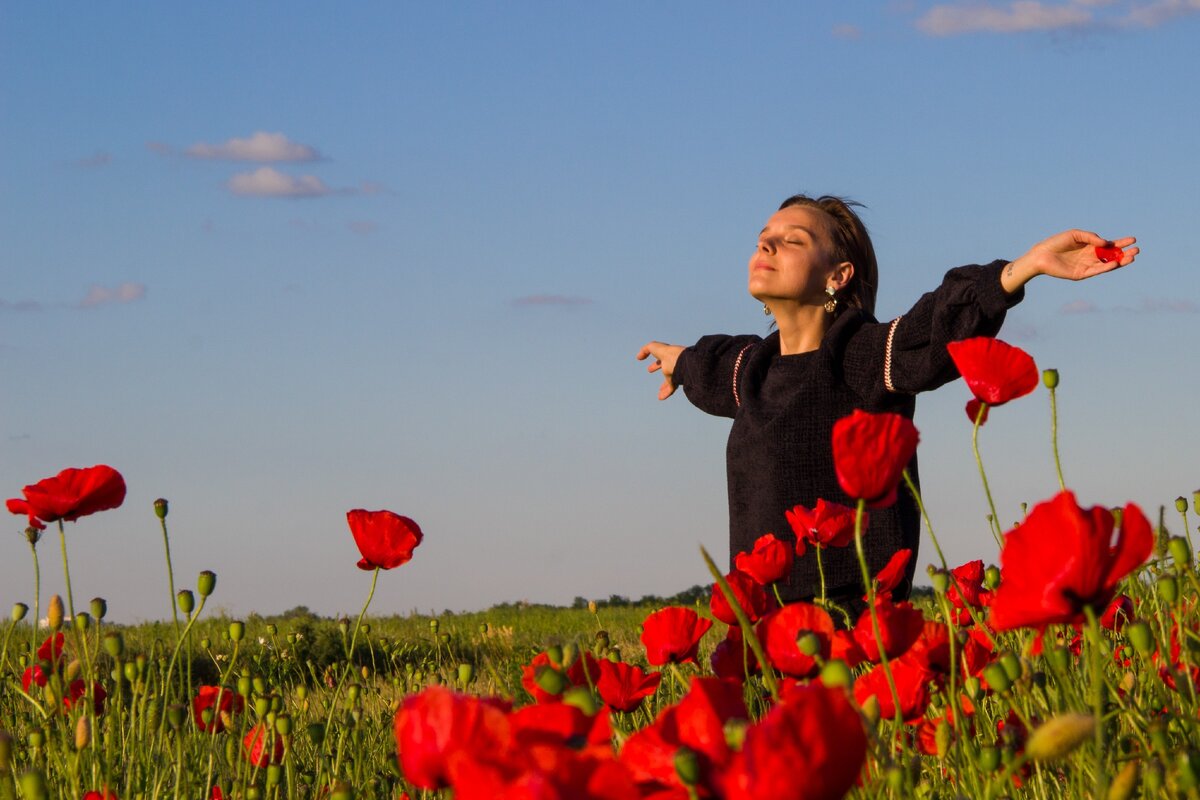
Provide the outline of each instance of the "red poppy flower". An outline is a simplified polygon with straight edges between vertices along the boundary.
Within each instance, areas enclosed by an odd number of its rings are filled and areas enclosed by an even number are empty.
[[[49,677],[45,672],[40,665],[32,665],[24,670],[21,681],[23,691],[28,694],[30,690],[31,685],[35,685],[40,688],[44,688],[48,683]]]
[[[867,659],[855,639],[852,632],[845,630],[836,630],[831,638],[830,659],[839,659],[852,669]]]
[[[1124,507],[1121,527],[1116,543],[1112,543],[1114,520],[1109,509],[1099,506],[1086,510],[1079,507],[1071,491],[1063,491],[1051,500],[1036,505],[1023,523],[1006,534],[1001,556],[1001,582],[993,597],[989,622],[997,630],[1031,627],[1041,628],[1054,623],[1075,623],[1083,621],[1085,605],[1101,611],[1110,600],[1119,581],[1142,565],[1153,549],[1154,537],[1148,520],[1136,505],[1129,504]]]
[[[694,610],[680,607],[668,607],[652,613],[643,622],[643,631],[640,638],[646,650],[648,663],[655,666],[671,663],[695,662],[700,640],[713,624],[711,620],[701,618]]]
[[[52,666],[56,666],[63,656],[65,637],[62,632],[57,632],[47,637],[37,650],[37,657],[39,661],[46,662]]]
[[[560,696],[546,691],[538,683],[537,679],[540,669],[552,669],[564,673],[561,664],[554,663],[547,653],[543,651],[534,656],[529,663],[522,666],[521,684],[537,703],[550,703],[560,701]]]
[[[875,575],[874,582],[877,595],[889,596],[892,591],[900,584],[907,574],[907,567],[911,559],[912,549],[905,548],[899,550],[890,558],[888,563]]]
[[[284,751],[284,738],[267,727],[266,723],[260,722],[252,727],[247,733],[243,740],[243,756],[251,764],[259,768],[265,768],[272,764],[278,764],[282,762]]]
[[[989,405],[977,399],[973,398],[966,403],[965,411],[969,420],[973,425],[977,422],[981,426],[987,422]]]
[[[819,499],[811,510],[801,504],[784,513],[797,539],[796,551],[799,556],[803,554],[804,542],[819,547],[844,547],[854,542],[854,534],[856,510],[845,506]],[[868,516],[864,514],[862,525],[865,531],[868,524]]]
[[[852,498],[866,500],[868,505],[874,508],[888,507],[895,502],[897,487],[903,472],[915,453],[919,437],[916,429],[910,419],[894,413],[882,413],[876,414],[855,410],[852,414],[837,421],[833,427],[832,449],[836,473],[842,489]]]
[[[79,701],[85,698],[87,691],[87,686],[84,680],[76,679],[70,683],[63,697],[63,704],[66,710],[70,711]],[[93,712],[98,716],[103,713],[107,693],[99,682],[93,682],[92,688],[93,696]]]
[[[1094,247],[1096,258],[1103,263],[1118,262],[1122,259],[1124,254],[1122,249],[1118,247],[1110,245]]]
[[[906,655],[889,663],[900,701],[901,718],[907,723],[915,723],[923,717],[929,705],[931,696],[931,685],[934,675],[919,661]],[[856,679],[854,690],[855,697],[860,706],[871,696],[876,697],[880,707],[880,715],[883,720],[895,717],[896,707],[882,663]]]
[[[525,706],[508,714],[508,720],[515,744],[523,748],[530,748],[539,745],[551,745],[564,746],[575,743],[604,744],[611,746],[612,732],[608,710],[603,708],[597,714],[590,716],[577,707],[564,703]]]
[[[744,681],[748,673],[756,674],[761,671],[754,653],[746,643],[740,627],[731,626],[727,629],[726,638],[716,645],[710,657],[710,666],[716,677]]]
[[[950,570],[950,579],[946,594],[947,599],[955,608],[964,609],[968,607],[975,608],[980,608],[990,602],[990,593],[985,588],[983,583],[985,571],[983,560],[973,560]]]
[[[211,730],[218,734],[226,728],[221,714],[227,714],[231,715],[241,713],[244,708],[244,699],[231,689],[214,686],[200,686],[196,697],[193,698],[192,704],[194,721],[198,729],[203,732]],[[210,708],[214,710],[210,723],[206,724],[203,720],[203,712]],[[214,708],[220,694],[220,705]]]
[[[803,653],[798,644],[799,639],[809,633],[813,633],[819,646],[816,655],[822,660],[829,658],[834,630],[834,623],[826,611],[809,603],[798,602],[787,605],[763,618],[757,627],[757,634],[762,642],[769,662],[783,674],[798,678],[808,677],[819,669],[817,658]]]
[[[405,699],[394,719],[394,730],[400,767],[407,782],[424,789],[440,789],[450,785],[450,763],[461,756],[494,758],[511,747],[511,728],[504,709],[497,702],[455,693],[443,687],[433,686]]]
[[[23,488],[24,499],[14,498],[5,502],[11,513],[27,515],[32,526],[45,527],[38,522],[74,521],[83,516],[118,507],[122,504],[126,494],[126,485],[120,473],[105,464],[86,468],[68,468],[53,476]]]
[[[726,580],[736,600],[751,622],[755,622],[767,612],[776,606],[773,596],[769,595],[762,585],[749,575],[736,570],[726,575]],[[710,601],[710,609],[714,618],[728,625],[737,625],[738,621],[734,612],[719,584],[713,583]]]
[[[889,658],[895,658],[909,649],[923,633],[925,623],[921,610],[914,608],[910,602],[892,603],[888,597],[877,597],[875,608],[884,649]],[[870,609],[862,611],[853,630],[854,639],[868,661],[876,663],[881,660]]]
[[[841,690],[829,688],[818,682],[790,688],[778,704],[757,723],[747,730],[742,751],[728,771],[724,784],[727,800],[838,800],[856,784],[865,761],[867,742],[860,717]]]
[[[735,568],[749,575],[762,586],[768,586],[785,578],[790,574],[794,559],[794,550],[790,544],[779,539],[771,532],[762,536],[756,541],[752,551],[739,553],[735,556]]]
[[[1099,624],[1107,630],[1120,631],[1126,623],[1133,619],[1134,609],[1132,598],[1125,594],[1120,594],[1113,598],[1099,620]]]
[[[976,399],[991,406],[997,406],[1032,392],[1039,382],[1039,376],[1034,360],[1023,350],[991,337],[975,337],[946,345],[948,352]]]
[[[119,800],[116,794],[105,788],[103,791],[90,790],[83,795],[83,800]]]
[[[347,512],[347,520],[359,550],[363,557],[358,563],[358,567],[363,570],[382,569],[392,569],[409,561],[415,548],[423,541],[423,535],[418,525],[411,519],[385,510],[370,512],[359,508]]]
[[[652,696],[656,691],[661,679],[661,673],[655,672],[647,673],[637,666],[602,659],[599,663],[600,676],[595,687],[604,703],[614,710],[627,713],[636,710],[646,697]]]

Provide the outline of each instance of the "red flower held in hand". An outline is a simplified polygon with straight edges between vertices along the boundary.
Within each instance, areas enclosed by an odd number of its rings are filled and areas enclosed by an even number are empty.
[[[631,712],[637,709],[646,697],[653,696],[661,680],[661,673],[655,672],[647,673],[639,667],[619,662],[613,662],[606,659],[599,662],[600,677],[596,684],[597,690],[605,704],[616,711]]]
[[[762,586],[768,586],[785,578],[790,574],[794,559],[794,550],[790,544],[779,539],[771,532],[762,536],[756,541],[752,551],[739,553],[735,558],[735,568],[749,575]]]
[[[1116,262],[1120,262],[1124,255],[1123,249],[1110,245],[1094,247],[1096,258],[1103,263]]]
[[[1150,524],[1138,506],[1130,503],[1123,508],[1121,528],[1116,543],[1112,543],[1114,520],[1109,509],[1099,506],[1085,510],[1079,507],[1072,492],[1065,490],[1052,499],[1036,506],[1023,523],[1006,534],[1001,557],[1001,583],[993,596],[989,621],[993,629],[1004,630],[1025,627],[1041,628],[1054,623],[1074,624],[1083,621],[1086,605],[1101,613],[1112,597],[1120,580],[1143,564],[1153,549],[1154,538]]]
[[[363,570],[381,569],[388,570],[408,562],[412,558],[413,550],[423,541],[423,535],[418,525],[411,519],[386,510],[370,511],[355,509],[346,513],[349,526],[362,556],[357,566]]]
[[[23,488],[24,499],[14,498],[6,501],[7,508],[11,513],[28,515],[30,526],[44,529],[43,523],[61,520],[74,521],[83,516],[118,507],[123,503],[126,493],[126,485],[120,473],[105,464],[86,468],[67,468],[58,474]]]
[[[802,505],[798,505],[784,514],[797,539],[796,549],[797,555],[803,555],[805,543],[820,547],[846,547],[854,541],[855,518],[856,513],[854,509],[819,498],[812,510]],[[868,516],[864,514],[862,525],[864,530],[868,527]]]
[[[895,413],[882,413],[876,414],[855,410],[852,414],[837,421],[833,427],[832,448],[836,473],[842,489],[852,498],[865,500],[870,507],[877,508],[887,507],[895,503],[897,487],[903,472],[915,453],[919,437],[916,429],[911,420]]]
[[[265,768],[272,764],[278,764],[282,762],[284,751],[283,737],[270,730],[265,723],[260,722],[249,730],[243,740],[243,755],[248,762],[259,768]]]
[[[976,337],[948,344],[947,349],[956,366],[976,399],[990,406],[997,406],[1030,393],[1038,385],[1039,377],[1034,360],[1024,351],[992,337]]]
[[[648,663],[655,666],[671,663],[695,662],[700,640],[713,624],[711,620],[701,618],[694,610],[680,607],[668,607],[652,613],[643,622],[643,631],[640,638],[646,650]]]

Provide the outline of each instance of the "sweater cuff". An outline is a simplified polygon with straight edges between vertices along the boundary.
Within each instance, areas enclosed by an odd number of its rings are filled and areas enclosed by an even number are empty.
[[[687,347],[681,352],[677,358],[674,370],[672,374],[672,380],[676,387],[682,387],[686,384],[687,363],[690,359],[692,354],[692,347]]]
[[[983,267],[984,275],[977,289],[977,300],[980,307],[987,316],[992,317],[999,316],[1023,300],[1025,292],[1023,285],[1010,295],[1005,291],[1001,282],[1001,277],[1003,270],[1010,262],[1006,260],[997,260]]]

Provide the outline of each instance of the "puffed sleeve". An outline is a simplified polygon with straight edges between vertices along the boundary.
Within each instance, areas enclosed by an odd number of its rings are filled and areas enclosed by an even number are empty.
[[[845,344],[843,366],[846,383],[870,405],[887,404],[889,395],[917,393],[937,388],[959,376],[945,346],[951,342],[976,336],[995,336],[1000,329],[1008,309],[1024,298],[1023,288],[1010,295],[1005,292],[1000,282],[1001,272],[1008,262],[997,261],[985,266],[965,266],[950,270],[938,288],[922,296],[908,313],[888,323],[871,323],[859,327]]]
[[[739,403],[735,383],[741,362],[745,359],[748,349],[762,341],[761,337],[750,335],[743,336],[711,335],[703,337],[694,345],[683,350],[677,360],[674,375],[675,384],[682,386],[690,402],[706,413],[733,418],[736,414]]]

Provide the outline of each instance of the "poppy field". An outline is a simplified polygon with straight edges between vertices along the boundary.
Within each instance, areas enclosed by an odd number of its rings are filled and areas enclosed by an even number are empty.
[[[27,485],[6,504],[24,530],[3,556],[16,559],[27,541],[36,596],[16,599],[0,635],[0,798],[99,800],[143,798],[515,798],[801,800],[835,798],[1200,797],[1200,593],[1193,540],[1200,494],[1170,498],[1152,515],[1119,497],[1109,506],[1081,507],[1063,478],[1006,529],[991,499],[980,439],[986,439],[988,417],[1043,385],[1050,398],[1050,456],[1058,463],[1054,369],[1039,373],[1030,355],[997,339],[978,338],[952,344],[949,351],[973,396],[966,409],[975,462],[989,507],[978,560],[952,565],[942,557],[937,520],[923,519],[930,545],[920,554],[933,590],[898,599],[913,554],[905,549],[873,575],[862,552],[870,513],[915,488],[906,471],[919,435],[904,416],[857,412],[835,423],[831,444],[838,480],[851,506],[826,498],[787,510],[788,531],[768,532],[726,572],[702,551],[713,585],[701,600],[645,605],[594,603],[571,609],[507,606],[472,614],[400,618],[368,615],[377,582],[419,556],[423,533],[418,522],[391,511],[350,510],[346,552],[371,579],[361,612],[353,618],[323,620],[300,609],[279,618],[232,620],[204,614],[220,585],[211,571],[184,585],[171,568],[167,500],[146,511],[146,523],[162,528],[166,580],[176,601],[164,622],[128,628],[108,623],[106,601],[71,596],[69,524],[123,506],[125,479],[109,465],[70,469]],[[810,602],[783,602],[775,586],[799,557],[819,559],[826,548],[855,548],[865,593],[855,609],[832,603],[822,585]],[[42,572],[61,561],[66,596],[42,597]]]

